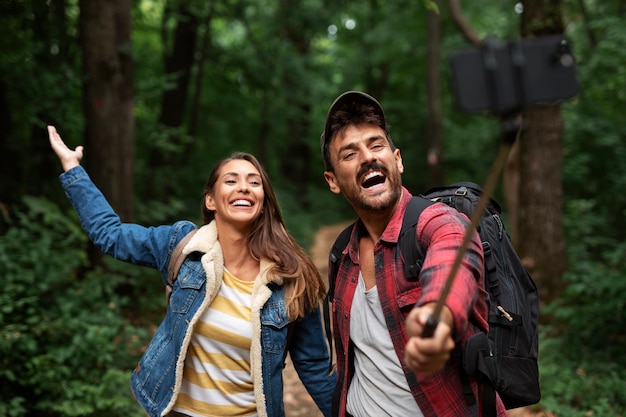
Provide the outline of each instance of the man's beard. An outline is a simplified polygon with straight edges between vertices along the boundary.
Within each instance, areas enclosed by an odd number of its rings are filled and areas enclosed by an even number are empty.
[[[401,196],[401,187],[393,187],[390,194],[388,199],[381,201],[371,202],[359,196],[353,203],[354,207],[364,211],[375,212],[384,211],[393,207],[394,207],[397,202]]]
[[[402,194],[401,176],[397,169],[390,172],[385,166],[375,163],[360,169],[357,178],[361,178],[365,173],[371,170],[380,170],[385,174],[386,180],[390,186],[390,193],[387,199],[380,201],[372,201],[361,194],[361,188],[356,194],[356,198],[350,202],[356,210],[361,210],[371,212],[385,211],[395,206]]]

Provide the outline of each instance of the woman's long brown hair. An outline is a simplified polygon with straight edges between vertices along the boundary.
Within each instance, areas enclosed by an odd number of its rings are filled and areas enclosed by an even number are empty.
[[[261,215],[255,220],[248,238],[248,247],[251,254],[258,259],[266,259],[276,264],[269,272],[283,277],[285,288],[287,310],[289,317],[293,320],[318,307],[320,300],[324,298],[326,290],[319,272],[310,258],[287,231],[279,205],[267,174],[257,159],[252,154],[241,152],[236,152],[218,163],[212,171],[205,185],[202,201],[202,209],[204,225],[210,223],[215,217],[214,212],[207,209],[205,203],[206,195],[213,195],[215,184],[219,176],[221,168],[227,163],[233,160],[244,160],[250,162],[261,174],[264,193],[263,209]]]

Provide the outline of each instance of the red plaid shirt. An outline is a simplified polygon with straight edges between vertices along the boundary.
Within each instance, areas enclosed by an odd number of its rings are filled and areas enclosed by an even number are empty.
[[[457,361],[453,357],[442,371],[431,374],[417,374],[407,368],[404,362],[404,349],[407,342],[405,319],[414,306],[436,301],[443,287],[462,241],[468,222],[467,217],[443,204],[435,204],[424,210],[420,216],[416,230],[418,241],[422,248],[428,248],[418,281],[405,279],[403,260],[395,255],[403,218],[411,194],[404,188],[401,202],[374,248],[376,283],[384,315],[395,350],[414,398],[425,417],[456,417],[476,415],[476,409],[468,406],[463,393]],[[343,260],[337,274],[333,304],[333,323],[336,346],[339,392],[339,416],[345,416],[346,400],[349,385],[353,375],[353,352],[350,339],[350,319],[352,303],[360,271],[358,251],[361,225],[357,222],[347,247],[343,252]],[[476,325],[483,329],[488,329],[486,295],[483,286],[483,254],[481,242],[476,234],[459,269],[446,301],[446,305],[453,313],[456,344],[463,345],[469,337],[477,331]],[[498,397],[498,416],[506,416],[506,412]],[[478,387],[473,380],[471,384],[475,397]]]

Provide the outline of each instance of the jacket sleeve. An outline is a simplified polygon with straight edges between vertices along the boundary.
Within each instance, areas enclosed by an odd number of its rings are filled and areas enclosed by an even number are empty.
[[[336,382],[336,372],[328,373],[330,357],[323,328],[321,314],[319,308],[308,313],[294,324],[293,336],[289,350],[294,367],[305,387],[325,417],[330,417],[332,397]]]
[[[469,218],[444,204],[435,204],[424,210],[418,222],[417,233],[420,244],[427,249],[423,266],[420,273],[420,280],[423,291],[417,303],[419,305],[437,301],[451,270],[458,251],[462,245],[466,229],[469,224]],[[454,319],[454,329],[456,334],[464,333],[471,310],[477,300],[479,288],[478,282],[482,281],[484,256],[480,239],[478,233],[474,232],[447,296],[445,304],[452,312]]]
[[[77,213],[81,223],[94,245],[107,254],[119,260],[135,264],[159,269],[166,272],[167,264],[176,242],[182,238],[188,230],[194,227],[190,222],[181,222],[174,226],[145,227],[137,224],[123,223],[108,202],[103,194],[94,184],[82,166],[77,166],[60,175],[60,181],[67,196]]]

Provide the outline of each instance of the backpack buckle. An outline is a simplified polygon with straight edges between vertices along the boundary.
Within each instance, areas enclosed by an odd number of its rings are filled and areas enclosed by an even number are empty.
[[[491,245],[488,241],[484,240],[486,241],[482,241],[483,253],[484,251],[485,256],[490,254],[491,252]]]
[[[460,186],[462,187],[457,188],[454,193],[455,196],[465,196],[467,195],[468,191],[467,187],[463,186]]]

